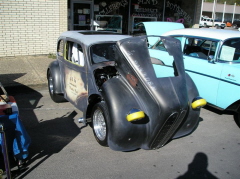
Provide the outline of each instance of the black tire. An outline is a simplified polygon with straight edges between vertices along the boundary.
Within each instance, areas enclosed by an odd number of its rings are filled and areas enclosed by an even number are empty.
[[[239,128],[240,128],[240,112],[238,112],[234,115],[234,119]]]
[[[99,102],[101,103],[97,103],[93,108],[91,116],[92,122],[92,127],[94,135],[98,143],[102,146],[108,146],[108,127],[107,122],[109,118],[109,115],[107,107],[105,103],[106,102]]]
[[[52,100],[57,103],[65,102],[67,101],[64,97],[63,95],[58,94],[54,93],[56,87],[55,84],[55,80],[51,73],[51,71],[49,71],[48,74],[47,79],[48,77],[48,87],[49,93],[51,97]]]

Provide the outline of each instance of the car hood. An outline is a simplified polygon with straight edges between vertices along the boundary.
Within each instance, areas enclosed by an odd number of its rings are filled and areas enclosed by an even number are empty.
[[[137,139],[146,141],[137,146],[146,149],[155,149],[162,146],[171,139],[179,127],[184,123],[184,129],[179,136],[183,136],[186,130],[185,126],[195,126],[196,123],[190,119],[198,120],[198,111],[194,115],[187,116],[191,113],[190,101],[198,95],[195,85],[191,82],[184,70],[183,57],[181,49],[180,41],[171,37],[165,37],[159,36],[163,42],[168,52],[174,59],[173,67],[175,73],[171,76],[163,77],[157,73],[162,73],[169,67],[161,63],[157,63],[157,59],[151,59],[148,49],[147,36],[139,36],[118,41],[116,47],[113,51],[115,62],[115,67],[118,73],[118,77],[107,81],[102,86],[102,92],[103,98],[106,102],[109,109],[111,118],[115,120],[111,123],[110,132],[113,136],[109,140],[109,146],[116,150],[126,150],[125,145],[130,150],[134,149],[133,145],[138,145]],[[126,114],[129,114],[136,109],[144,112],[145,117],[138,121],[130,122],[126,121]],[[119,128],[130,131],[124,134]],[[136,142],[131,141],[136,137]],[[156,71],[156,66],[160,67]],[[192,121],[185,123],[184,121]],[[121,142],[121,146],[117,145]]]
[[[177,76],[184,76],[185,74],[183,58],[181,49],[181,45],[180,41],[176,39],[171,37],[159,36],[143,36],[141,37],[136,37],[125,39],[122,40],[117,43],[121,51],[124,55],[127,60],[126,62],[128,63],[141,78],[144,82],[144,79],[146,83],[151,84],[149,80],[151,80],[149,78],[158,80],[157,79],[152,65],[151,58],[149,52],[147,40],[151,37],[157,39],[164,41],[164,44],[170,56],[173,56],[174,59]]]
[[[187,94],[185,73],[182,53],[181,48],[180,41],[171,37],[165,37],[159,36],[164,42],[164,44],[169,54],[174,57],[174,63],[175,69],[174,74],[177,74],[173,77],[169,77],[157,78],[149,53],[147,43],[146,36],[141,37],[135,37],[121,40],[117,43],[122,53],[126,57],[117,60],[116,63],[122,64],[121,69],[118,69],[123,72],[121,73],[125,76],[131,75],[134,82],[132,86],[137,85],[137,83],[141,83],[144,87],[147,93],[151,94],[157,103],[161,103],[160,106],[174,106],[177,108],[186,108],[188,99]],[[175,98],[173,104],[168,98]]]
[[[144,26],[145,26],[146,34],[149,35],[159,35],[159,36],[165,33],[166,32],[173,30],[179,29],[183,29],[184,27],[185,26],[181,23],[171,22],[143,22]],[[151,38],[148,38],[149,43],[150,45],[154,45],[156,43],[156,39],[149,37]]]

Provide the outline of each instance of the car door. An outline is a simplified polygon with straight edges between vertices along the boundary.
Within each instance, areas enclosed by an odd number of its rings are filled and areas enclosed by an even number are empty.
[[[78,108],[79,110],[84,111],[86,110],[87,102],[88,91],[87,82],[87,71],[86,64],[87,64],[85,60],[84,53],[82,45],[69,39],[67,39],[65,43],[64,52],[64,59],[62,62],[61,69],[62,75],[64,79],[64,84],[65,98]]]
[[[240,92],[239,94],[240,86],[240,77],[239,79],[240,73],[239,74],[240,64],[240,38],[232,38],[223,42],[219,51],[219,53],[218,57],[219,63],[223,63],[223,69],[221,75],[221,79],[218,92],[217,102],[217,106],[218,106],[224,109],[240,99]]]
[[[192,78],[198,89],[200,96],[206,99],[208,103],[216,105],[217,103],[217,97],[218,89],[222,71],[223,65],[222,63],[215,63],[217,49],[218,47],[218,41],[200,38],[186,37],[178,35],[173,37],[181,41],[182,47],[183,55],[185,70],[190,76]],[[153,62],[153,66],[158,77],[167,77],[174,76],[173,61],[173,57],[168,54],[162,42],[158,41],[154,46],[150,47],[149,52],[151,57],[155,58],[161,61],[163,65],[155,64]]]
[[[183,56],[184,60],[185,70],[191,77],[195,83],[199,91],[200,96],[206,99],[208,103],[210,103],[216,105],[217,100],[217,96],[223,64],[221,63],[216,63],[214,62],[216,58],[216,53],[218,49],[218,41],[209,39],[190,37],[186,37],[185,42],[185,44],[183,50]]]

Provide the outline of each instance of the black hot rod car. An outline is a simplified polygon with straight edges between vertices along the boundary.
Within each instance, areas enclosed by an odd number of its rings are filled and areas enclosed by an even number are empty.
[[[157,149],[166,144],[169,140],[181,137],[191,133],[196,127],[199,121],[200,108],[206,104],[206,101],[198,96],[198,92],[195,85],[189,76],[185,73],[182,54],[179,41],[170,37],[159,37],[163,42],[169,54],[173,56],[174,60],[174,69],[172,75],[168,77],[160,77],[165,66],[161,59],[150,58],[148,50],[148,41],[146,36],[132,37],[130,36],[98,31],[69,31],[62,33],[58,40],[57,47],[57,60],[52,62],[48,68],[47,73],[49,92],[52,100],[56,102],[69,101],[77,108],[83,112],[82,122],[92,124],[93,132],[98,143],[103,146],[109,146],[111,149],[121,151],[128,151],[140,148],[145,149]]]

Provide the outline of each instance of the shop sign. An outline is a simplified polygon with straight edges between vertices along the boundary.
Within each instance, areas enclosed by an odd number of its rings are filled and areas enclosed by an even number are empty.
[[[179,15],[177,16],[180,16],[186,21],[189,23],[192,23],[192,19],[188,13],[187,15],[187,12],[182,9],[179,5],[172,3],[168,1],[166,3],[166,7],[175,12]]]
[[[128,5],[128,1],[126,0],[122,0],[119,2],[112,2],[109,6],[106,2],[102,3],[102,7],[105,9],[100,10],[99,14],[102,15],[107,15],[112,13],[113,11],[117,10],[121,7],[123,7],[123,8]]]

